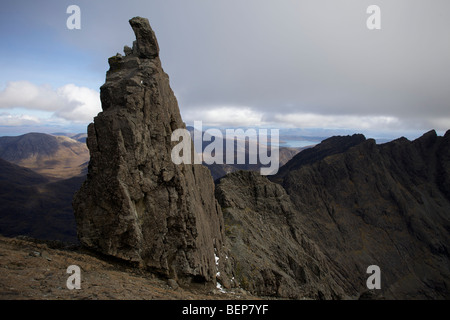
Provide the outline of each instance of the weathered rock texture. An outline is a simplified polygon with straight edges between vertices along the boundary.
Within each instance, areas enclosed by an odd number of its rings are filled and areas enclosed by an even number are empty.
[[[337,299],[346,297],[342,286],[346,279],[340,279],[338,272],[334,272],[332,267],[315,243],[309,239],[304,232],[297,212],[288,195],[280,185],[270,182],[266,177],[250,171],[239,171],[229,174],[220,180],[216,190],[216,196],[223,209],[228,246],[230,250],[232,263],[236,279],[244,289],[258,295],[298,299],[302,298],[321,299]]]
[[[369,265],[378,265],[381,270],[381,290],[375,291],[388,298],[433,298],[450,298],[450,131],[440,138],[432,131],[412,142],[402,138],[386,144],[376,145],[374,140],[359,136],[330,138],[314,148],[301,152],[285,165],[273,179],[281,183],[290,196],[298,211],[297,215],[308,237],[317,243],[324,254],[335,263],[350,287],[347,294],[356,295],[366,292],[366,270]]]
[[[185,127],[167,76],[161,66],[156,38],[146,19],[134,18],[129,20],[137,39],[131,48],[125,46],[125,56],[117,55],[109,59],[110,69],[107,73],[106,82],[101,88],[102,111],[89,126],[87,142],[91,158],[87,180],[73,199],[78,236],[82,244],[105,254],[134,262],[180,282],[200,281],[215,282],[218,278],[225,287],[238,283],[255,294],[294,298],[341,298],[374,297],[401,298],[450,298],[450,132],[441,138],[433,131],[412,142],[403,138],[380,146],[360,135],[330,138],[315,147],[296,154],[271,181],[255,172],[236,172],[223,177],[217,187],[216,196],[224,210],[224,215],[214,195],[215,188],[210,172],[202,165],[175,165],[171,159],[171,149],[177,142],[171,142],[171,134],[176,129]],[[382,289],[368,293],[366,285],[368,265],[378,265],[381,269]]]
[[[301,152],[279,170],[278,175],[270,177],[276,184],[256,173],[244,172],[232,173],[221,179],[215,192],[224,213],[225,227],[236,279],[246,288],[256,294],[286,297],[341,298],[449,299],[450,294],[450,131],[440,138],[433,130],[416,140],[411,142],[404,138],[380,145],[362,135],[329,138],[313,148]],[[381,290],[370,290],[366,287],[367,269],[371,265],[378,265],[381,270]]]
[[[177,101],[169,85],[169,78],[161,66],[158,43],[147,19],[137,17],[129,20],[137,39],[131,48],[125,47],[125,56],[117,55],[109,59],[110,69],[107,73],[105,83],[101,88],[102,110],[89,126],[87,143],[91,155],[87,180],[75,197],[73,203],[77,225],[78,236],[82,244],[109,255],[138,263],[168,277],[180,280],[215,281],[218,268],[215,257],[225,262],[222,212],[214,197],[214,184],[208,169],[201,165],[175,165],[171,159],[171,149],[177,142],[171,142],[171,134],[176,129],[185,127],[180,115]]]

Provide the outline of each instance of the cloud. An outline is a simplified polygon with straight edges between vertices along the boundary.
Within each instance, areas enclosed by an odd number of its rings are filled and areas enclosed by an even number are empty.
[[[365,128],[376,130],[445,130],[450,128],[450,40],[448,36],[450,21],[445,13],[450,11],[450,0],[435,0],[431,6],[426,0],[376,0],[382,11],[382,29],[377,31],[366,29],[367,7],[373,3],[369,0],[321,1],[299,0],[252,0],[128,1],[111,0],[106,8],[102,1],[81,1],[82,29],[75,32],[66,28],[65,5],[46,0],[47,5],[32,3],[24,5],[16,1],[8,2],[0,13],[5,28],[0,28],[5,46],[1,81],[9,81],[15,78],[54,83],[53,87],[25,82],[8,83],[4,90],[0,89],[0,110],[20,107],[51,112],[53,116],[73,121],[90,121],[100,109],[98,93],[64,84],[73,82],[94,88],[104,81],[104,73],[107,69],[107,58],[122,50],[124,45],[131,45],[134,38],[127,20],[136,15],[148,17],[160,44],[162,65],[170,76],[172,88],[177,96],[183,118],[188,124],[200,119],[212,126],[242,127],[260,125],[318,127],[346,128],[358,132]],[[16,33],[28,36],[24,38],[11,37],[7,26],[19,18],[22,23],[16,25]]]
[[[27,126],[36,125],[41,123],[40,119],[34,116],[23,114],[15,115],[17,114],[11,114],[6,112],[2,112],[1,114],[0,112],[0,126]]]
[[[92,118],[98,114],[101,110],[100,98],[98,92],[88,88],[75,86],[74,84],[68,84],[56,90],[59,96],[63,97],[66,102],[62,108],[58,109],[55,113],[56,116],[70,121],[81,122],[92,121]]]
[[[0,93],[0,109],[14,109],[19,108],[23,109],[44,111],[52,113],[54,117],[73,122],[81,123],[90,122],[95,115],[101,111],[101,106],[98,92],[89,88],[83,87],[79,87],[73,84],[68,84],[56,89],[48,85],[37,85],[27,81],[17,81],[13,82],[8,82],[6,86]],[[6,118],[1,121],[7,122]]]
[[[4,90],[0,92],[0,108],[4,109],[23,108],[50,111],[56,111],[64,102],[61,96],[58,95],[56,91],[52,89],[49,85],[42,85],[38,86],[27,81],[18,81],[14,82],[9,82]]]
[[[202,121],[204,126],[217,127],[227,127],[231,128],[240,127],[257,127],[262,126],[276,128],[294,128],[315,129],[320,128],[333,130],[337,132],[341,130],[356,132],[366,132],[370,133],[379,132],[391,133],[392,137],[396,136],[396,132],[400,134],[411,131],[418,132],[434,129],[444,132],[450,128],[450,117],[438,117],[431,115],[427,117],[419,118],[406,115],[402,116],[391,115],[387,112],[385,115],[379,114],[325,114],[310,112],[297,112],[291,109],[292,112],[284,113],[282,108],[277,108],[271,111],[263,110],[246,106],[229,106],[218,106],[202,107],[182,109],[182,115],[185,122],[190,125],[193,125],[194,121]]]
[[[184,121],[192,125],[194,121],[201,121],[208,126],[216,126],[220,127],[227,126],[237,127],[241,126],[246,127],[251,127],[258,126],[263,124],[262,120],[263,114],[248,107],[242,106],[216,106],[212,107],[204,107],[186,110],[183,115]]]
[[[272,118],[277,122],[289,126],[301,128],[319,128],[342,129],[357,128],[365,130],[371,130],[383,128],[385,130],[392,130],[399,126],[401,122],[398,118],[390,116],[368,116],[346,115],[325,115],[309,113],[298,113],[294,114],[277,114]]]
[[[377,126],[380,131],[398,126],[407,129],[411,126],[420,130],[449,129],[450,107],[450,37],[446,36],[450,27],[450,20],[441,13],[450,10],[450,1],[436,1],[432,7],[422,0],[377,1],[382,11],[382,29],[377,32],[366,28],[367,8],[372,2],[359,0],[339,1],[330,0],[316,1],[299,1],[239,1],[213,1],[202,11],[193,7],[180,10],[178,29],[169,33],[161,26],[157,31],[168,46],[161,46],[162,55],[167,55],[163,62],[171,77],[174,92],[180,95],[180,107],[190,109],[204,106],[205,113],[211,106],[224,105],[247,106],[253,113],[262,114],[265,121],[290,124],[295,123],[311,127],[351,125],[354,130]],[[216,6],[221,9],[213,10],[208,6]],[[188,23],[194,16],[196,23]]]

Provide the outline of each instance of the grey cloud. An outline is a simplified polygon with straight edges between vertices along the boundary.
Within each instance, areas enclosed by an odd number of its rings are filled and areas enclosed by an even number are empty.
[[[450,9],[450,3],[443,1],[430,3],[425,1],[377,1],[382,10],[382,31],[369,31],[365,26],[367,1],[331,1],[275,2],[264,2],[266,6],[237,5],[221,8],[221,16],[213,20],[200,18],[209,34],[195,32],[198,26],[186,25],[182,19],[183,30],[179,30],[180,40],[171,40],[175,53],[169,54],[173,60],[169,64],[175,91],[179,91],[182,107],[189,108],[202,106],[206,108],[216,105],[245,105],[266,113],[314,113],[326,115],[390,116],[417,120],[425,126],[435,123],[434,118],[450,117],[450,72],[450,39],[447,35],[450,30],[450,22],[443,13]],[[200,47],[192,50],[182,50],[178,47],[194,39]]]
[[[61,41],[92,52],[99,67],[106,69],[105,62],[108,57],[120,52],[125,44],[131,45],[133,35],[127,19],[137,15],[148,17],[160,43],[163,66],[171,78],[171,84],[178,98],[182,112],[208,110],[224,106],[245,106],[263,116],[265,122],[277,122],[276,115],[312,113],[323,116],[376,117],[391,117],[400,119],[400,126],[427,130],[434,126],[442,130],[450,124],[450,77],[450,21],[448,17],[450,2],[446,0],[396,0],[348,0],[344,1],[328,0],[224,0],[206,1],[202,0],[178,1],[81,1],[77,2],[82,10],[82,30],[78,34],[61,29]],[[366,28],[366,7],[375,3],[381,8],[382,30],[372,32]],[[61,22],[49,19],[49,24]]]

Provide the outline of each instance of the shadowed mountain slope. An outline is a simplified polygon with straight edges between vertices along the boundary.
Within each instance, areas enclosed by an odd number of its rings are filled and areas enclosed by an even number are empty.
[[[382,294],[389,297],[402,298],[450,298],[450,292],[450,196],[450,132],[439,138],[433,130],[413,142],[403,138],[377,146],[373,140],[360,138],[355,142],[355,136],[331,138],[325,141],[326,146],[320,145],[299,154],[286,164],[273,180],[281,183],[297,208],[300,219],[306,233],[338,267],[353,286],[353,292],[365,291],[366,268],[370,265],[379,265],[382,273]],[[330,150],[328,154],[324,149]]]
[[[24,235],[40,239],[77,242],[75,221],[71,201],[75,192],[79,188],[85,177],[74,177],[69,179],[53,182],[27,168],[24,168],[0,159],[0,234],[7,236]]]
[[[0,137],[0,158],[24,167],[30,168],[38,173],[54,180],[61,179],[65,179],[82,174],[83,164],[89,161],[89,153],[85,143],[63,136],[56,136],[40,133],[29,133],[24,135],[11,137],[8,136]]]

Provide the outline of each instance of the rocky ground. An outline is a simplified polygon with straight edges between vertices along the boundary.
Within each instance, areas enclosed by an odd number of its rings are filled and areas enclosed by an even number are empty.
[[[161,279],[150,273],[126,264],[100,256],[76,246],[69,246],[53,242],[46,242],[22,238],[7,238],[0,236],[0,300],[70,300],[74,299],[103,300],[139,300],[162,299],[166,300],[245,299],[256,299],[241,289],[224,292],[219,289],[197,285],[190,288],[182,288],[165,279]],[[78,265],[81,270],[81,289],[68,290],[66,284],[69,275],[66,268],[71,265]]]

